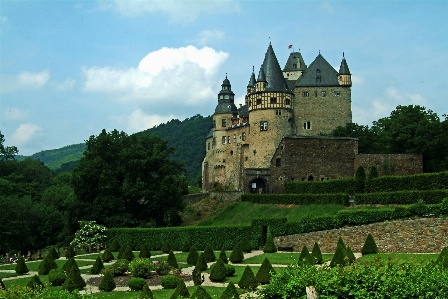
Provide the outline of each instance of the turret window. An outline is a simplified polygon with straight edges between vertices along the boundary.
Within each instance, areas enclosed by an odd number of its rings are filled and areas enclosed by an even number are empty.
[[[263,102],[262,101],[260,97],[259,99],[256,100],[256,104],[259,105]]]
[[[231,142],[231,137],[230,136],[226,137],[228,138],[228,144],[232,143]]]
[[[278,109],[276,111],[276,115],[281,115],[281,113],[282,111]]]
[[[226,127],[226,119],[222,119],[222,127]]]
[[[260,131],[267,131],[268,127],[268,122],[266,121],[261,121],[260,124]]]
[[[334,96],[340,96],[340,91],[334,91]]]
[[[277,98],[276,97],[272,97],[271,99],[270,97],[270,103],[272,104],[277,103]]]
[[[226,138],[227,140],[226,136],[223,136],[222,139],[222,144],[226,144]]]

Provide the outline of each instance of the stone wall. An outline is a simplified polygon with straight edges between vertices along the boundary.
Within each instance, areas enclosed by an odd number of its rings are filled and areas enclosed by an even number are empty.
[[[418,174],[423,173],[423,160],[421,154],[360,154],[355,157],[355,163],[354,167],[355,171],[359,166],[363,166],[367,174],[370,167],[375,165],[377,169],[380,176],[389,175],[397,175],[397,176]]]
[[[317,241],[323,253],[335,253],[338,238],[342,237],[346,245],[351,247],[354,252],[360,252],[368,233],[372,234],[378,247],[380,252],[411,253],[440,253],[442,249],[448,245],[448,218],[420,218],[422,219],[393,221],[338,229],[301,234],[276,237],[274,241],[277,246],[293,246],[293,251],[300,251],[305,244],[310,251],[313,247]]]

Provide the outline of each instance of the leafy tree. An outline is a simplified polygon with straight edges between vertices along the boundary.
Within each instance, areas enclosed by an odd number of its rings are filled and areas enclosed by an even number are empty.
[[[361,250],[362,255],[371,254],[376,254],[378,253],[378,249],[374,239],[372,235],[369,233]]]
[[[4,144],[5,141],[4,136],[0,130],[0,161],[14,160],[15,156],[18,152],[18,151],[17,147],[13,146],[9,146],[5,147]]]
[[[19,255],[19,257],[16,265],[15,272],[20,275],[23,274],[25,274],[29,272],[29,270],[22,255]]]
[[[87,248],[90,246],[94,246],[101,245],[105,243],[106,237],[105,233],[106,231],[106,227],[102,225],[97,224],[96,221],[80,221],[80,229],[76,232],[74,240],[70,244],[74,246],[78,246],[83,248]]]
[[[104,130],[97,136],[91,136],[86,142],[87,146],[77,168],[73,171],[73,184],[78,206],[78,217],[100,221],[110,227],[126,227],[162,225],[178,225],[181,219],[178,213],[183,207],[181,195],[188,193],[187,181],[184,175],[184,167],[179,163],[170,159],[175,149],[168,147],[167,142],[156,136],[152,137],[131,135],[115,130],[108,133]]]
[[[333,130],[331,134],[336,137],[351,137],[359,139],[358,144],[358,151],[361,153],[373,153],[377,150],[372,146],[374,143],[375,135],[368,126],[360,125],[353,123],[347,123],[344,127],[340,126]]]

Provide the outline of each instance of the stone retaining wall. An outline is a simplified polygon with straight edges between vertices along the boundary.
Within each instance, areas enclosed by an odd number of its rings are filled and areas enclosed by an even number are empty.
[[[380,251],[381,252],[412,253],[440,253],[442,249],[448,245],[448,218],[423,218],[412,220],[403,220],[371,224],[367,225],[337,229],[332,230],[276,237],[275,242],[277,246],[293,246],[293,251],[300,251],[305,244],[310,252],[317,241],[323,253],[335,253],[338,238],[342,237],[346,245],[351,247],[354,252],[360,252],[368,233],[372,234]]]

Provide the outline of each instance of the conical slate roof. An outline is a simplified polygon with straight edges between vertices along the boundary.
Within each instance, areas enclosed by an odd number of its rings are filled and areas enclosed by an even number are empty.
[[[343,55],[343,59],[342,59],[339,71],[339,74],[344,75],[342,74],[346,74],[350,75],[350,73],[347,63],[345,59],[344,54]]]
[[[264,73],[266,77],[267,85],[265,91],[289,91],[281,69],[273,49],[271,43],[270,43],[266,52],[262,67],[263,67]]]
[[[248,86],[249,87],[255,87],[256,82],[255,77],[254,70],[254,66],[253,68],[253,72],[252,72]]]
[[[263,64],[260,68],[259,74],[258,75],[257,82],[266,82],[266,76],[264,71]]]
[[[300,87],[307,87],[330,86],[339,86],[338,76],[338,72],[327,62],[323,56],[319,52],[319,54],[315,59],[309,66],[305,73],[299,78],[295,86]]]

